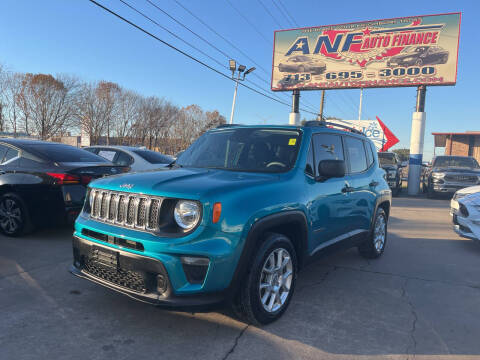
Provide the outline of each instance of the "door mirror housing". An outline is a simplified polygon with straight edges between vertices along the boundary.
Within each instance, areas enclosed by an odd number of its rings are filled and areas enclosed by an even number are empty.
[[[316,177],[316,181],[322,181],[326,180],[330,178],[340,178],[345,176],[346,170],[345,160],[323,160],[319,162],[318,169],[318,173],[320,174]]]

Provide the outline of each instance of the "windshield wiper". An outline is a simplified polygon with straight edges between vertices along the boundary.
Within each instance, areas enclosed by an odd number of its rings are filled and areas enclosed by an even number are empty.
[[[176,163],[176,160],[172,161],[169,165],[168,163],[167,167],[172,168],[182,168],[183,166],[179,164]]]

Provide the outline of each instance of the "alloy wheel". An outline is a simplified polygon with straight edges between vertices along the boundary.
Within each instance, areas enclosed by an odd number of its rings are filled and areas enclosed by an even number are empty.
[[[265,311],[272,313],[279,311],[285,303],[290,293],[293,277],[293,264],[290,253],[286,250],[282,248],[277,248],[272,251],[265,260],[260,276],[259,291],[260,300]]]
[[[386,225],[385,216],[381,215],[377,217],[374,228],[374,236],[373,238],[375,250],[379,253],[382,251],[385,243],[386,235]]]
[[[18,230],[21,225],[22,219],[21,209],[15,200],[7,198],[0,202],[0,225],[5,232],[10,234],[14,233]]]

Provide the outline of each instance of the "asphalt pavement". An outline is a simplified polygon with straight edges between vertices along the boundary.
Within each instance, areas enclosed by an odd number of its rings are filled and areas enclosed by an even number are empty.
[[[69,274],[68,268],[72,260],[71,229],[47,229],[24,238],[17,239],[0,236],[0,360],[50,359],[360,359],[480,359],[480,244],[459,237],[452,231],[448,200],[400,197],[394,199],[390,220],[386,252],[380,259],[367,261],[358,255],[355,248],[322,259],[300,273],[295,293],[289,308],[280,320],[261,329],[233,319],[227,311],[197,314],[167,311],[141,303]]]

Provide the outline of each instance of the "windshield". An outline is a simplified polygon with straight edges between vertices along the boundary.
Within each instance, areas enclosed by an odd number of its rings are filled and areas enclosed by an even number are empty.
[[[300,142],[301,135],[298,130],[258,128],[235,128],[208,132],[203,135],[193,144],[177,159],[176,164],[180,166],[189,167],[214,168],[237,171],[262,172],[278,173],[287,171],[293,167],[295,163]]]
[[[172,162],[173,158],[154,151],[146,150],[133,150],[133,152],[141,157],[148,162],[152,164],[168,164]]]
[[[382,165],[395,165],[396,163],[394,154],[386,153],[378,153],[378,158],[381,166]]]
[[[83,149],[76,148],[72,146],[60,144],[53,144],[39,144],[29,145],[27,150],[30,149],[42,157],[54,162],[109,162],[103,158]]]
[[[479,166],[477,162],[474,158],[464,157],[457,157],[454,156],[450,157],[437,157],[434,162],[433,167],[450,167],[471,168],[479,168]]]

